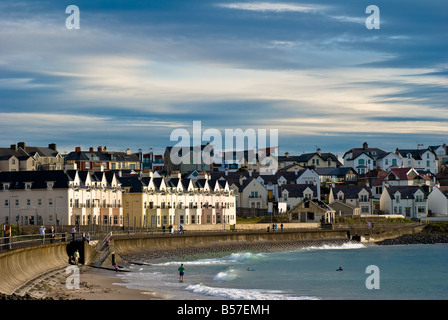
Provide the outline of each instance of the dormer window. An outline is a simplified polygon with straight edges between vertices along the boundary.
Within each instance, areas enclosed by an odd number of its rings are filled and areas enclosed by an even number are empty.
[[[54,182],[47,182],[47,190],[52,190],[54,186]]]
[[[31,190],[31,187],[32,183],[30,182],[26,182],[25,185],[25,190]]]
[[[3,189],[4,191],[8,191],[10,187],[10,184],[8,183],[4,183],[3,185]]]

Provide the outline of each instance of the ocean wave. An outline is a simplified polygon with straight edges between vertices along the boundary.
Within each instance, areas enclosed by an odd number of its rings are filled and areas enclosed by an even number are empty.
[[[195,260],[191,261],[172,261],[153,264],[155,266],[161,266],[180,265],[180,263],[191,265],[225,265],[231,263],[245,263],[249,261],[253,261],[259,258],[265,256],[261,253],[256,254],[248,252],[239,252],[237,253],[233,253],[227,256],[215,258],[211,258]]]
[[[193,285],[189,285],[186,289],[194,293],[204,295],[217,297],[226,299],[237,300],[318,300],[318,297],[306,296],[290,296],[282,291],[274,290],[249,289],[224,288],[207,286],[202,284],[197,284]]]
[[[305,250],[305,251],[310,250],[335,250],[354,249],[358,249],[367,248],[364,244],[356,242],[347,242],[349,243],[337,244],[324,244],[320,246],[312,246],[299,249],[298,251]]]

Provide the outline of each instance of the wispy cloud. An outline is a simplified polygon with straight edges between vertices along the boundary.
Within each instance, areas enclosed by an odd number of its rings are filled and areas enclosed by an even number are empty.
[[[223,8],[243,10],[251,11],[272,12],[313,12],[321,10],[327,7],[322,5],[306,4],[302,5],[290,3],[283,3],[261,2],[255,2],[251,3],[231,3],[225,4],[223,3],[216,5]]]

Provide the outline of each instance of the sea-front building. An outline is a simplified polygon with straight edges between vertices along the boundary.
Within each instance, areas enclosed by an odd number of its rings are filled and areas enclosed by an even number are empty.
[[[34,171],[0,172],[0,222],[8,224],[29,225],[97,225],[122,226],[121,187],[113,172],[94,172],[71,170],[66,171],[60,170],[52,171]]]
[[[166,177],[156,177],[151,173],[149,177],[134,175],[123,176],[119,178],[123,191],[123,210],[125,227],[143,227],[152,228],[173,225],[199,225],[203,224],[220,225],[234,225],[236,221],[236,198],[231,192],[228,182],[211,179],[209,175],[202,179],[182,179],[179,173],[174,173]]]

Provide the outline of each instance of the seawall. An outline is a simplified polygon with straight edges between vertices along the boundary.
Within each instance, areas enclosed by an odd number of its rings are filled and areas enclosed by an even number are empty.
[[[28,282],[41,275],[50,271],[66,266],[68,261],[67,246],[67,241],[55,244],[50,244],[19,249],[0,253],[0,292],[7,294],[13,293]]]

